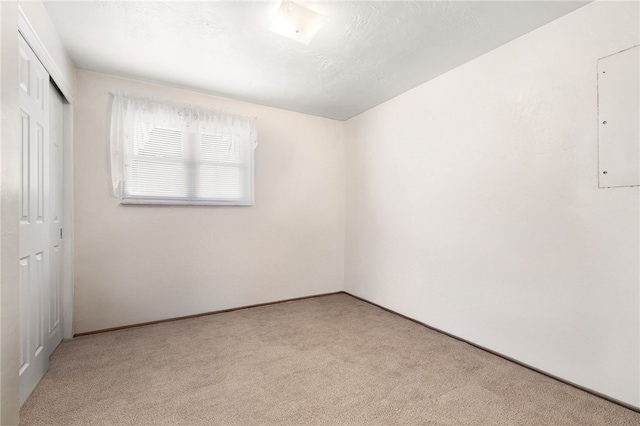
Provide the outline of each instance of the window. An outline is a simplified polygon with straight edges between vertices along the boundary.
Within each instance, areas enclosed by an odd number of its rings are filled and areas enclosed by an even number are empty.
[[[114,96],[111,121],[111,167],[114,193],[124,204],[254,205],[253,179],[253,151],[256,145],[254,119],[186,106],[179,106],[144,99]]]

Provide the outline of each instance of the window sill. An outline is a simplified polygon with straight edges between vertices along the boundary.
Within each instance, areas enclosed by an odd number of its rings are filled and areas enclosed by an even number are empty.
[[[155,205],[164,206],[252,206],[256,203],[251,200],[190,200],[170,199],[124,198],[120,202],[121,205],[146,205],[151,206]]]

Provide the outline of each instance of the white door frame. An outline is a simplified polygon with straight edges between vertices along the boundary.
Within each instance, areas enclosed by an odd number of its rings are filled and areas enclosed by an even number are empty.
[[[62,296],[63,315],[62,322],[64,339],[71,339],[73,335],[73,286],[74,281],[73,274],[74,270],[73,263],[73,138],[73,95],[69,85],[62,72],[45,47],[27,18],[22,8],[18,5],[18,31],[24,38],[45,68],[67,102],[64,106],[64,162],[64,203],[63,212],[64,216],[63,231],[63,291]]]

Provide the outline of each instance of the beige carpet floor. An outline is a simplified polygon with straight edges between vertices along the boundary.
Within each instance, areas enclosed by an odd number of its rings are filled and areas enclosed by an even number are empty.
[[[579,390],[343,294],[340,294],[83,337],[62,343],[51,357],[50,369],[21,410],[21,425],[415,425],[640,425],[640,414]]]

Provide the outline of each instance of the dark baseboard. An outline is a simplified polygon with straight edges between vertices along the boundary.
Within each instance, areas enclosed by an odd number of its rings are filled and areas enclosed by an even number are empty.
[[[407,316],[399,313],[380,305],[345,291],[343,293],[361,301],[408,320],[434,331],[468,344],[484,351],[524,367],[553,379],[608,401],[636,412],[640,412],[640,408],[634,406],[580,385],[549,373],[510,357],[457,336],[449,333]]]
[[[274,305],[289,302],[315,298],[346,293],[342,291],[327,293],[301,297],[275,301],[232,308],[208,312],[185,316],[169,318],[165,319],[133,324],[79,333],[74,333],[74,338],[79,337],[97,334],[128,329],[163,323],[183,320],[224,313],[247,309],[264,306]]]

